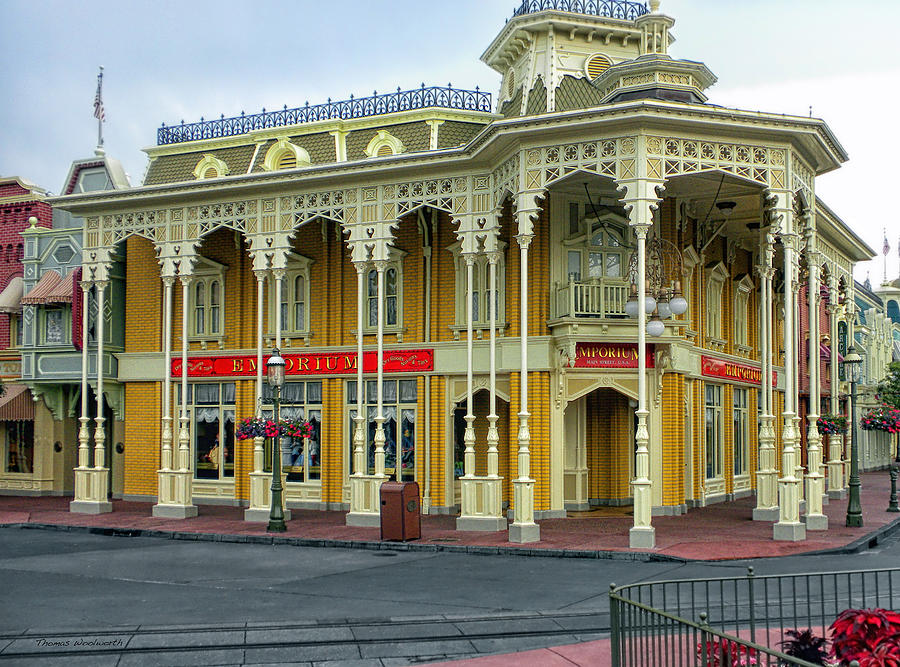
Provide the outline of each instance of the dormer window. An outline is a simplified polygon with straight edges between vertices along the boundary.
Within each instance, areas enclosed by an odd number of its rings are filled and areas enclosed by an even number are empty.
[[[217,178],[227,175],[229,171],[227,164],[223,161],[207,153],[198,163],[195,168],[193,173],[195,177],[200,180]]]
[[[395,155],[405,152],[405,147],[399,139],[385,130],[379,130],[375,136],[366,147],[365,152],[368,157],[383,157]]]
[[[310,156],[306,150],[292,143],[286,138],[281,138],[274,143],[268,150],[264,159],[263,166],[266,171],[274,171],[292,169],[308,166],[311,164]]]
[[[83,169],[79,172],[77,181],[73,189],[74,193],[99,191],[113,189],[105,168],[101,167],[95,168]]]

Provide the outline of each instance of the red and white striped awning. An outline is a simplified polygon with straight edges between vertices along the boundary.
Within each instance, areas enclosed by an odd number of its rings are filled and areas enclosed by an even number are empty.
[[[31,304],[72,303],[75,269],[73,269],[64,278],[54,271],[46,271],[38,282],[20,301],[24,304]]]
[[[5,387],[5,393],[0,398],[0,421],[33,421],[34,417],[34,401],[31,394],[26,385],[20,384],[7,384]]]

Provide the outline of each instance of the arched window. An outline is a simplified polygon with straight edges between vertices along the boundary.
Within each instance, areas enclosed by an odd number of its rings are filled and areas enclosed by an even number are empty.
[[[384,327],[396,326],[398,322],[398,311],[399,273],[397,267],[390,267],[385,271],[384,280]],[[377,314],[378,297],[377,280],[377,270],[371,269],[368,276],[368,291],[369,327],[377,327],[378,323]]]
[[[386,326],[392,326],[397,324],[397,318],[398,306],[397,302],[398,292],[398,273],[397,269],[392,267],[385,272],[385,322]]]
[[[203,336],[206,332],[206,282],[198,282],[195,288],[195,333]]]
[[[224,330],[223,320],[225,300],[224,272],[227,266],[200,256],[194,274],[194,285],[191,291],[193,322],[192,329],[193,335],[200,337],[212,337],[221,338]]]
[[[471,304],[473,325],[480,329],[490,325],[490,264],[488,254],[479,253],[474,256],[473,280]],[[454,255],[456,296],[456,311],[455,324],[452,328],[456,331],[465,330],[467,323],[466,305],[467,269],[465,256],[461,252],[461,243],[457,242],[446,249]],[[496,320],[498,327],[503,328],[505,324],[505,252],[506,244],[499,240],[498,245],[499,254],[496,270]]]
[[[215,335],[220,333],[220,307],[221,303],[220,296],[220,284],[217,280],[210,283],[209,290],[209,330],[211,334]]]
[[[280,302],[278,306],[281,318],[281,333],[288,338],[298,336],[309,337],[309,315],[307,309],[309,301],[310,271],[312,260],[291,251],[288,255],[286,270],[282,279]],[[269,328],[270,334],[274,335],[276,331],[276,323],[275,319],[276,307],[275,301],[277,289],[274,277],[271,277],[269,283]]]
[[[305,307],[306,281],[304,275],[297,275],[294,280],[293,299],[293,320],[294,328],[299,331],[305,330],[306,326],[305,321]]]

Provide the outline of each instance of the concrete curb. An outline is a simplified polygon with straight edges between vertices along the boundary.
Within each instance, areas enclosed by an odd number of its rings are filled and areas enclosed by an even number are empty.
[[[431,553],[460,553],[489,556],[507,556],[612,560],[683,563],[692,561],[681,557],[649,552],[575,550],[473,545],[423,544],[408,542],[371,542],[365,541],[283,537],[263,535],[247,535],[174,531],[164,531],[156,529],[140,529],[36,523],[9,523],[0,527],[68,532],[76,532],[117,537],[138,537],[190,541],[217,542],[323,548],[341,548],[380,551]]]
[[[544,549],[517,547],[405,542],[372,542],[368,541],[230,534],[224,533],[201,533],[152,529],[141,529],[37,523],[9,523],[0,527],[77,532],[118,537],[139,537],[188,541],[216,542],[322,548],[339,548],[383,551],[426,553],[461,553],[488,556],[506,556],[611,560],[679,563],[754,560],[776,556],[708,560],[687,558],[658,553],[639,551],[627,551]],[[844,546],[806,552],[796,555],[836,555],[857,553],[872,548],[900,530],[900,516],[892,522]]]

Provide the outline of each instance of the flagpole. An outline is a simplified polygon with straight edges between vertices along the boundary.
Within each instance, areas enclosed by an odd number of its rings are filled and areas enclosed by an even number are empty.
[[[98,121],[98,149],[102,149],[104,143],[103,138],[102,130],[105,113],[102,100],[102,92],[103,66],[99,66],[98,81],[94,104],[94,115]]]

